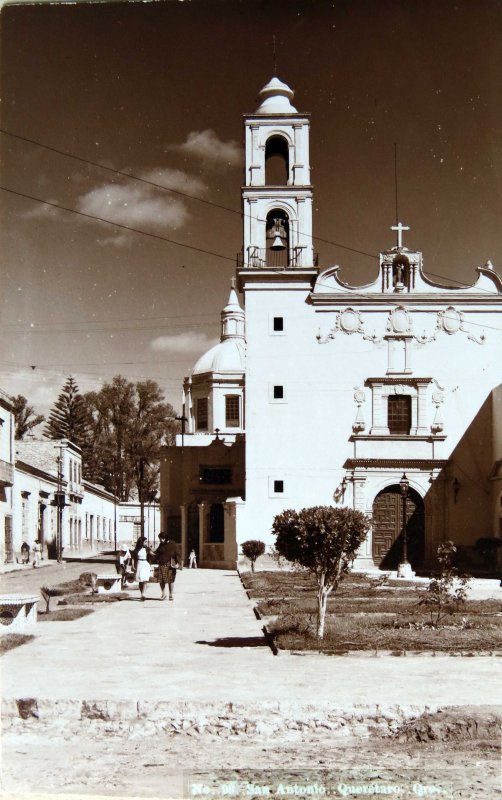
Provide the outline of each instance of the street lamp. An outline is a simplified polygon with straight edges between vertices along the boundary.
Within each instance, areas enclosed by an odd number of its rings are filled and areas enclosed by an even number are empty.
[[[411,565],[408,561],[407,546],[407,531],[406,506],[409,489],[409,481],[405,473],[403,473],[399,485],[402,503],[402,558],[397,570],[397,577],[410,578],[414,576],[414,573],[412,572]]]

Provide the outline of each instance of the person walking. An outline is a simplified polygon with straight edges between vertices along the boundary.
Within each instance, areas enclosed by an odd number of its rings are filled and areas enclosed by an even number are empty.
[[[147,540],[144,536],[139,538],[135,546],[136,556],[136,573],[135,577],[138,582],[142,601],[146,601],[145,592],[147,583],[150,579],[151,573],[150,565],[148,559],[148,549],[146,544]]]
[[[33,554],[33,568],[37,568],[39,567],[42,555],[42,546],[38,538],[34,542],[32,550]]]
[[[161,591],[161,600],[166,600],[166,583],[168,587],[169,601],[173,601],[173,586],[176,576],[177,569],[179,568],[179,560],[176,543],[172,541],[168,541],[165,533],[161,532],[159,535],[159,545],[155,553],[155,560],[158,565],[158,574]]]
[[[189,555],[189,568],[197,568],[197,566],[196,553],[194,549],[192,549]]]

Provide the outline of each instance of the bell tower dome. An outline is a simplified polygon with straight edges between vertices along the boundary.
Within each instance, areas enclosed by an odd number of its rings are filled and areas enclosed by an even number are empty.
[[[299,113],[292,103],[294,91],[275,76],[260,90],[260,104],[254,114],[245,115],[245,184],[242,191],[244,230],[242,267],[273,269],[313,268],[314,264],[312,241],[312,187],[310,182],[309,139],[310,115]]]

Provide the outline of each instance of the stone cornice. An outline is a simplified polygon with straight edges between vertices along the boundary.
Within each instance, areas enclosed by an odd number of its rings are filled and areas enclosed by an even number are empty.
[[[402,376],[388,377],[390,376],[380,377],[369,377],[365,379],[365,385],[370,385],[375,383],[380,384],[394,385],[405,384],[428,384],[434,381],[434,379],[430,377],[415,377],[403,374]]]
[[[364,290],[355,289],[351,292],[309,293],[308,302],[317,307],[325,305],[339,307],[347,305],[356,306],[378,306],[375,310],[379,311],[381,306],[392,307],[403,304],[407,307],[424,306],[427,311],[436,306],[440,309],[446,304],[457,307],[477,305],[481,306],[502,305],[502,295],[494,294],[480,293],[465,295],[460,295],[456,292],[434,293],[405,293],[401,294],[387,293],[375,294],[369,293],[363,294]],[[334,309],[330,307],[325,309],[319,308],[315,310],[330,312]]]
[[[298,290],[305,291],[306,284],[311,287],[318,274],[318,269],[314,267],[310,268],[276,268],[278,269],[262,268],[258,269],[245,267],[238,270],[238,289],[242,292],[245,285],[250,284],[267,284],[266,288],[269,289],[269,284],[276,283],[281,284],[288,283],[301,284],[296,287]],[[253,286],[254,289],[261,287]]]
[[[345,460],[344,469],[354,469],[363,468],[370,469],[374,468],[381,469],[417,469],[430,471],[432,469],[444,468],[448,464],[448,460],[428,459],[406,459],[408,458],[384,459],[372,458],[366,459],[360,458]]]

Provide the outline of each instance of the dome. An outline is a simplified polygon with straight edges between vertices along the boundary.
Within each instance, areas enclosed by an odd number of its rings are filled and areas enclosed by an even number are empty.
[[[210,372],[213,373],[228,372],[237,373],[244,373],[245,367],[245,347],[242,339],[234,338],[228,338],[213,347],[200,358],[195,365],[192,372],[192,376]]]
[[[296,108],[290,102],[294,96],[294,91],[286,84],[281,81],[275,76],[262,89],[259,94],[262,100],[261,104],[255,113],[258,114],[271,114],[280,113],[285,114],[298,113]]]

